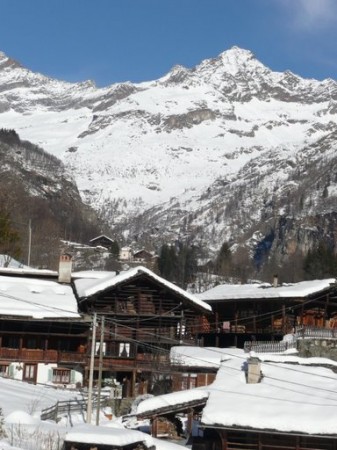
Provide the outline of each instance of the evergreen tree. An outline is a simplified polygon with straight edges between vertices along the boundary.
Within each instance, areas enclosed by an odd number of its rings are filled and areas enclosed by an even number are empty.
[[[170,281],[176,281],[177,269],[177,255],[174,246],[170,246],[165,243],[161,248],[158,261],[158,268],[161,275],[163,277]]]
[[[180,242],[178,242],[176,246],[164,244],[161,248],[158,261],[158,267],[160,275],[168,280],[177,283],[180,287],[186,288],[187,284],[191,282],[196,271],[197,267],[196,249]]]
[[[304,273],[306,279],[319,279],[333,277],[337,277],[337,255],[335,255],[332,249],[325,244],[321,242],[316,248],[308,251],[307,255],[304,260],[303,267]]]
[[[230,276],[231,275],[232,265],[232,254],[228,243],[224,242],[221,247],[217,256],[215,263],[215,270],[218,275]]]
[[[117,258],[119,257],[120,249],[119,245],[117,241],[113,241],[110,247],[110,251],[113,256],[113,257]]]
[[[19,243],[20,239],[19,233],[13,228],[10,219],[9,214],[4,212],[0,212],[0,254],[7,255],[8,259],[6,260],[5,265],[8,266],[11,258],[19,258],[21,251]]]

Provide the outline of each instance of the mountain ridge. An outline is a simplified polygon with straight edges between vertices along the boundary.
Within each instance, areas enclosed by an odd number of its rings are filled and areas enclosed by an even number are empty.
[[[224,241],[229,241],[233,248],[244,245],[253,259],[255,249],[269,233],[265,223],[273,223],[277,229],[280,218],[290,214],[286,199],[295,195],[310,172],[315,172],[315,166],[327,170],[326,160],[334,167],[337,125],[337,82],[331,79],[321,81],[302,78],[288,71],[275,73],[256,59],[252,52],[234,47],[217,56],[203,61],[191,69],[176,65],[165,75],[157,80],[139,83],[117,83],[104,88],[97,88],[91,83],[72,83],[60,82],[11,65],[2,68],[0,59],[0,117],[4,127],[16,129],[20,136],[35,143],[62,160],[77,182],[82,198],[110,222],[126,242],[134,239],[147,240],[186,239],[209,248],[212,256]],[[332,213],[336,207],[336,179],[332,176],[318,192],[306,184],[302,208],[292,209],[293,217],[311,217],[314,207],[305,209],[306,201],[319,205],[322,215]],[[274,242],[274,250],[282,260],[281,249],[288,247]],[[300,251],[307,251],[307,243]],[[312,167],[305,163],[310,159]]]

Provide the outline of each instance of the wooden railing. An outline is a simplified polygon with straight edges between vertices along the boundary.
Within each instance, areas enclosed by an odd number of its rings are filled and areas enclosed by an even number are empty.
[[[164,366],[168,367],[169,361],[169,357],[165,355],[146,355],[140,354],[135,358],[109,358],[105,357],[103,361],[103,366],[105,369],[114,368],[119,368],[120,370],[124,367],[128,369],[153,370],[155,367]]]
[[[0,359],[5,360],[19,361],[26,362],[50,362],[48,363],[56,362],[69,362],[86,363],[87,357],[85,354],[76,352],[63,352],[55,350],[29,349],[21,348],[23,349],[0,348]]]
[[[43,409],[40,416],[41,420],[52,420],[56,422],[63,416],[71,416],[71,413],[78,412],[76,413],[81,413],[84,418],[87,410],[88,399],[86,395],[85,397],[79,399],[77,398],[67,401],[59,401],[54,405],[48,408]],[[110,397],[110,396],[102,392],[101,397],[100,406],[105,407]],[[93,408],[97,407],[98,401],[97,395],[93,396],[92,405]]]
[[[36,363],[40,362],[47,363],[53,363],[70,364],[74,363],[87,365],[89,360],[89,355],[77,352],[68,352],[53,350],[31,349],[22,349],[0,348],[0,360],[27,362]],[[114,354],[108,355],[104,355],[103,364],[105,368],[119,367],[136,368],[147,370],[151,369],[153,365],[168,364],[168,355],[160,355],[144,354],[132,355],[128,358],[122,358],[119,356]],[[98,366],[98,355],[95,355],[95,366]]]

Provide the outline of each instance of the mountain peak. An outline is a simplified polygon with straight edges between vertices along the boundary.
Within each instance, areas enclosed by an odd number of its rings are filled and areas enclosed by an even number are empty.
[[[14,68],[19,67],[23,67],[18,62],[8,57],[4,52],[0,51],[0,68],[2,69],[8,67]]]
[[[215,58],[204,60],[200,65],[196,67],[196,71],[202,73],[208,73],[210,69],[212,73],[226,73],[234,77],[239,73],[245,72],[254,73],[265,73],[270,70],[256,59],[255,55],[251,51],[235,46],[221,53]]]
[[[255,55],[251,51],[235,46],[223,52],[219,55],[218,59],[221,60],[222,64],[226,69],[229,73],[235,74],[243,69],[247,69],[248,66],[254,69],[261,68],[265,69],[264,65],[256,59]]]
[[[250,59],[255,58],[254,54],[249,50],[236,46],[232,46],[231,48],[226,50],[220,54],[220,56],[225,57],[232,57],[237,59],[246,60]]]

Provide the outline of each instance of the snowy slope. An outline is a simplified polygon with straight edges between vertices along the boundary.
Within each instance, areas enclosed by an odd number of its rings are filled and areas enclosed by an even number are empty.
[[[187,221],[194,230],[201,226],[207,231],[211,245],[233,237],[253,224],[249,223],[237,230],[240,211],[230,218],[223,207],[231,202],[233,191],[251,193],[235,205],[237,210],[249,210],[250,221],[257,222],[261,219],[261,212],[272,193],[284,186],[297,186],[292,178],[298,166],[302,166],[310,160],[318,162],[321,157],[329,160],[335,156],[335,135],[337,131],[337,83],[331,79],[322,81],[303,79],[287,71],[283,73],[273,72],[257,60],[251,52],[234,47],[213,59],[205,60],[192,69],[177,66],[159,80],[134,85],[130,83],[117,84],[101,89],[96,88],[92,82],[73,84],[50,79],[26,70],[0,52],[0,118],[2,127],[15,128],[21,138],[32,141],[63,160],[76,179],[82,197],[115,224],[128,220],[127,230],[136,235],[143,231],[137,222],[129,219],[143,213],[143,228],[156,227],[165,230],[174,223],[178,234],[183,232],[182,222]],[[335,181],[329,187],[334,210],[337,190]],[[316,147],[320,140],[325,140],[324,155],[319,154]],[[282,214],[285,205],[281,204],[277,213]]]

